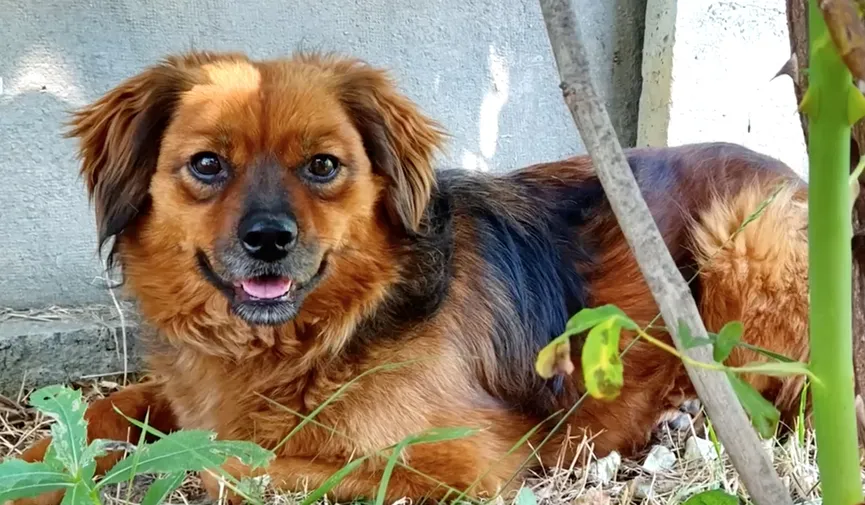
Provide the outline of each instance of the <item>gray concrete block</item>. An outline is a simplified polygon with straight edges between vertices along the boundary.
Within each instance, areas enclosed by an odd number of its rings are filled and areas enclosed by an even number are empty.
[[[693,142],[724,141],[738,143],[784,161],[802,176],[807,177],[808,163],[792,80],[787,76],[772,79],[790,55],[789,41],[784,3],[777,0],[647,0],[642,67],[643,87],[640,102],[637,142],[639,146],[679,145]]]
[[[12,397],[16,396],[22,387],[28,389],[59,383],[66,383],[88,377],[122,373],[124,369],[123,327],[115,310],[99,307],[72,310],[52,309],[36,312],[0,312],[0,393]],[[126,321],[126,364],[128,373],[137,370],[141,365],[136,318]]]

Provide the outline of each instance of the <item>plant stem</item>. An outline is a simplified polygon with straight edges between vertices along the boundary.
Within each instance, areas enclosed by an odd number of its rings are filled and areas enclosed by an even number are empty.
[[[855,505],[863,500],[860,472],[854,401],[854,380],[852,359],[851,218],[849,179],[851,126],[848,117],[848,104],[852,78],[829,35],[825,21],[816,0],[809,0],[809,41],[810,47],[809,88],[801,106],[808,116],[810,141],[809,146],[810,173],[809,190],[809,257],[811,370],[821,380],[811,385],[815,429],[818,445],[817,457],[824,503],[828,505]]]
[[[677,349],[650,335],[643,330],[638,328],[636,331],[639,337],[680,359],[687,365],[697,368],[702,368],[707,370],[732,372],[737,373],[761,372],[765,373],[765,368],[753,368],[754,363],[749,363],[739,367],[731,367],[715,362],[711,362],[695,360],[686,354],[680,353]],[[815,382],[821,381],[811,369],[803,369],[802,373]]]

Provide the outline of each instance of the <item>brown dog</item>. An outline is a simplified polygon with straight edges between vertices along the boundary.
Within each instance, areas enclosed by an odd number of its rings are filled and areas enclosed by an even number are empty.
[[[455,489],[479,496],[495,494],[526,466],[552,465],[570,435],[592,434],[596,454],[641,449],[659,415],[695,394],[679,359],[640,341],[624,356],[625,388],[614,402],[585,399],[563,429],[533,457],[530,452],[582,395],[581,373],[545,382],[533,370],[537,353],[581,307],[616,304],[641,325],[659,314],[586,156],[528,167],[502,176],[433,169],[432,162],[445,134],[392,85],[385,73],[357,61],[322,55],[300,55],[287,59],[254,62],[243,55],[202,52],[169,58],[124,82],[75,116],[71,134],[81,140],[82,171],[96,209],[100,240],[116,239],[111,255],[122,267],[126,282],[152,332],[148,365],[154,378],[94,403],[88,411],[90,437],[128,439],[131,428],[111,407],[140,418],[148,411],[157,429],[200,428],[274,448],[301,421],[279,405],[308,414],[354,377],[386,363],[411,363],[363,376],[279,449],[267,472],[277,486],[315,488],[354,457],[372,454],[431,427],[475,427],[481,430],[469,438],[409,447],[394,472],[386,498],[440,498]],[[709,331],[716,331],[729,320],[742,320],[747,341],[799,359],[807,358],[807,187],[783,163],[730,144],[708,144],[674,148],[629,150],[628,159],[675,260],[691,283]],[[336,486],[332,495],[340,501],[375,494],[385,461],[375,456]],[[786,412],[795,404],[800,381],[749,376],[751,383]],[[774,199],[760,217],[737,232],[746,218],[774,193]],[[737,349],[727,363],[739,365],[758,356]],[[39,460],[48,440],[29,448],[24,459]],[[540,423],[537,434],[509,454],[521,437]],[[58,503],[57,493],[21,502]],[[116,462],[116,456],[101,459],[99,472]],[[239,477],[247,470],[234,463],[227,468]]]

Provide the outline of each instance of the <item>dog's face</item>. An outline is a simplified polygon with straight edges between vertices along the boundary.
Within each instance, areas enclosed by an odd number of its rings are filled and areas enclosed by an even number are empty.
[[[432,155],[443,139],[439,128],[396,91],[384,73],[360,63],[331,57],[299,56],[292,59],[256,62],[236,54],[197,53],[168,59],[119,85],[93,104],[76,113],[71,134],[81,139],[82,171],[95,204],[101,244],[112,236],[126,277],[134,276],[138,296],[148,296],[148,285],[176,283],[175,295],[211,303],[214,297],[224,298],[226,310],[251,325],[279,325],[295,319],[304,302],[342,261],[355,261],[369,240],[379,244],[384,237],[416,232],[433,186]],[[187,300],[177,299],[179,311]]]

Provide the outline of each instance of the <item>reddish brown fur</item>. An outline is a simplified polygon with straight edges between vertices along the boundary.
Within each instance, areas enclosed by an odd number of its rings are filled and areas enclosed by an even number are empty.
[[[222,438],[251,440],[273,449],[301,421],[278,406],[308,414],[350,380],[381,364],[419,360],[414,364],[364,376],[316,418],[341,434],[310,423],[280,448],[268,472],[278,485],[316,487],[355,456],[370,454],[430,427],[473,426],[483,431],[465,440],[408,447],[405,462],[438,482],[397,467],[387,490],[388,499],[444,495],[448,486],[481,495],[496,494],[529,456],[526,446],[504,455],[526,432],[545,418],[542,402],[522,408],[507,399],[540,396],[530,346],[505,360],[496,338],[523,338],[500,334],[502,317],[517,326],[510,286],[492,273],[493,260],[474,249],[489,239],[472,209],[455,200],[449,282],[439,309],[414,322],[386,310],[397,285],[414,282],[410,268],[418,254],[404,244],[430,224],[425,217],[437,185],[431,161],[444,133],[394,88],[382,72],[353,61],[317,56],[254,63],[241,55],[200,54],[174,58],[123,83],[75,117],[72,134],[81,139],[82,170],[96,205],[101,240],[117,234],[117,250],[128,286],[153,331],[148,366],[156,380],[128,388],[89,407],[90,437],[126,439],[128,425],[111,411],[111,403],[139,419],[149,406],[150,420],[162,429],[199,428],[215,430]],[[698,301],[710,331],[731,319],[743,319],[749,341],[800,358],[807,355],[807,265],[803,207],[792,202],[807,191],[781,163],[729,145],[631,151],[629,155],[645,196],[674,257],[683,269],[702,266]],[[286,189],[305,233],[314,235],[332,256],[330,275],[308,296],[295,320],[277,327],[251,327],[231,313],[227,299],[201,276],[194,259],[196,248],[212,254],[215,244],[234,233],[256,158],[266,152],[288,168],[323,150],[347,161],[353,169],[325,189],[305,186],[290,169],[276,182]],[[658,416],[694,394],[680,361],[653,346],[639,342],[625,357],[625,387],[616,402],[587,400],[569,422],[571,432],[590,431],[598,454],[641,448]],[[558,266],[582,274],[591,305],[615,303],[639,323],[648,324],[659,312],[607,203],[587,202],[585,223],[547,231],[591,244],[593,260]],[[528,167],[506,178],[471,183],[445,178],[446,185],[474,184],[469,194],[513,229],[553,221],[556,202],[596,183],[588,156]],[[203,149],[221,152],[237,168],[236,177],[218,192],[197,182],[182,169],[187,157]],[[333,490],[340,501],[374,494],[384,462],[374,457]],[[778,184],[790,186],[729,252],[711,257],[739,218],[751,212]],[[796,391],[795,383],[750,378],[765,395],[786,403]],[[566,380],[552,407],[567,410],[583,391],[578,373]],[[540,452],[544,464],[553,464],[565,438],[560,435]],[[24,454],[27,460],[40,460],[47,445],[43,441]],[[19,503],[58,503],[57,494]],[[735,364],[754,357],[737,351],[730,360]],[[531,441],[535,444],[552,426],[547,423]],[[784,304],[784,317],[772,316],[776,304]],[[246,470],[232,463],[227,468],[239,476]],[[772,247],[781,232],[788,244]],[[106,458],[100,472],[114,463]]]

